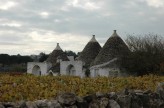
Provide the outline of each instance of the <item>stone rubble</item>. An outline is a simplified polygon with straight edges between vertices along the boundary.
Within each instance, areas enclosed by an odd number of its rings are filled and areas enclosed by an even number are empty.
[[[121,92],[120,93],[112,92],[104,94],[105,93],[98,92],[94,94],[88,95],[84,97],[81,97],[77,96],[73,93],[63,93],[59,95],[58,96],[56,99],[48,100],[44,99],[46,100],[28,101],[23,101],[23,100],[19,102],[0,102],[0,108],[164,108],[164,83],[159,83],[155,92],[153,92],[150,90],[145,91],[139,90],[133,90],[125,89]]]

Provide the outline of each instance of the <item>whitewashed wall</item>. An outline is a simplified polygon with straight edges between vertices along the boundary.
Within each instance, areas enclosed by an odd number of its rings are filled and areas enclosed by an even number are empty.
[[[83,69],[82,71],[83,67],[83,62],[81,61],[61,61],[60,64],[60,74],[63,75],[68,75],[67,70],[68,66],[73,65],[76,71],[74,75],[74,76],[78,76],[82,77],[83,75]]]
[[[121,77],[129,76],[127,73],[121,72],[119,68],[92,68],[91,70],[90,68],[91,76],[91,77],[102,76],[106,76],[109,77],[107,76],[114,77],[119,77],[123,76]]]
[[[37,72],[33,72],[33,68],[34,70],[35,66],[37,66],[41,69],[39,70],[37,70],[41,72],[41,75],[45,75],[49,74],[47,73],[51,66],[52,66],[51,63],[43,62],[28,62],[27,67],[27,73],[36,74],[34,75],[39,75],[39,73]]]

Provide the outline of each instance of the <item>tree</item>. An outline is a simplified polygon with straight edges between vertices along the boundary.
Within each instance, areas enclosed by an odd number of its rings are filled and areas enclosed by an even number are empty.
[[[39,61],[39,62],[43,62],[47,59],[49,55],[48,55],[43,52],[42,52],[38,55],[40,56]]]
[[[0,54],[0,64],[1,62],[3,66],[7,64],[9,64],[9,57],[11,57],[7,54]]]
[[[25,63],[30,62],[32,62],[33,61],[31,57],[29,56],[22,56],[18,54],[19,55],[12,55],[4,54],[0,54],[0,63],[4,65],[17,64]]]
[[[150,74],[150,73],[155,74],[160,71],[160,67],[161,63],[164,63],[164,38],[160,37],[162,36],[151,34],[147,34],[149,35],[141,36],[135,36],[129,35],[126,40],[127,46],[128,44],[130,51],[131,49],[131,53],[127,55],[127,56],[123,58],[122,63],[123,67],[124,67],[130,72],[136,72],[138,76],[139,75]]]
[[[66,51],[65,52],[67,56],[72,56],[77,57],[77,54],[74,52],[70,50]]]

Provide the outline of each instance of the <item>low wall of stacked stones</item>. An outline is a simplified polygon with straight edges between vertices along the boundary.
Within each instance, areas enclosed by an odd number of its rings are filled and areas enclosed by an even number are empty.
[[[164,108],[164,82],[160,83],[159,83],[157,87],[155,92],[153,92],[150,90],[145,91],[139,90],[130,90],[125,88],[125,89],[118,93],[114,92],[104,93],[98,92],[94,94],[89,95],[82,97],[77,96],[73,93],[63,93],[59,95],[55,98],[51,100],[47,100],[27,101],[21,100],[23,101],[17,102],[0,102],[0,108]]]

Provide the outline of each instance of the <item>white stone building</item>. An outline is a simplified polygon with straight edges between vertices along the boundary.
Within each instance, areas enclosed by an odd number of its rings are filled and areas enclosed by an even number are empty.
[[[59,45],[58,43],[55,49],[54,49],[45,62],[29,62],[27,68],[27,72],[36,75],[49,75],[47,74],[56,75],[68,75],[84,77],[86,76],[86,72],[88,68],[89,69],[90,64],[95,58],[98,54],[101,48],[101,47],[95,38],[94,34],[91,40],[90,40],[84,48],[79,57],[76,59],[75,60],[73,56],[66,56],[66,55],[63,51]]]
[[[30,73],[37,75],[49,75],[47,74],[56,75],[68,75],[84,77],[87,76],[93,77],[100,76],[126,76],[129,74],[122,72],[125,70],[121,67],[120,62],[120,58],[130,52],[127,46],[121,38],[117,35],[116,30],[114,30],[114,34],[110,37],[102,48],[101,47],[97,40],[96,40],[94,34],[91,40],[89,41],[80,54],[76,59],[72,56],[67,56],[60,47],[58,43],[55,49],[54,49],[45,62],[40,63],[32,62],[28,63],[27,72]]]
[[[123,67],[122,69],[121,63],[120,65],[121,59],[122,57],[127,55],[130,51],[126,44],[125,43],[116,32],[116,30],[114,30],[114,33],[112,35],[107,41],[99,53],[96,57],[91,67],[90,68],[91,77],[102,76],[114,76],[112,77],[121,76],[129,76],[127,75],[129,74],[125,73],[125,69]]]

